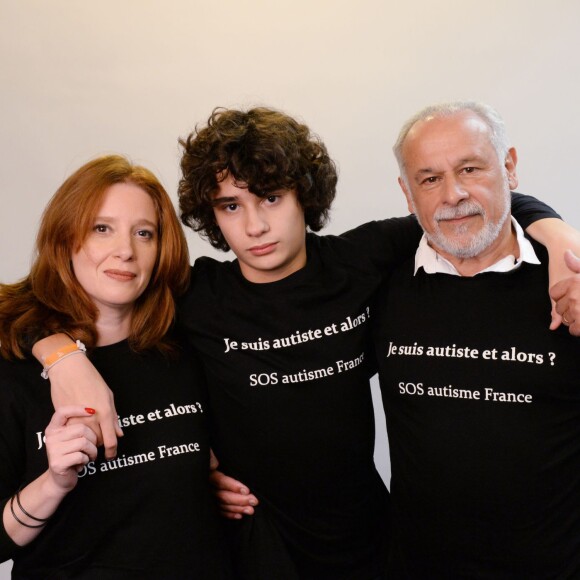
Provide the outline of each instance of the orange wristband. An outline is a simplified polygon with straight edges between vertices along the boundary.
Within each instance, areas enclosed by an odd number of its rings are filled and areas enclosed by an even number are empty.
[[[48,355],[44,360],[44,367],[41,376],[46,379],[48,379],[48,370],[65,358],[72,355],[86,352],[86,347],[79,339],[75,343],[67,345]]]

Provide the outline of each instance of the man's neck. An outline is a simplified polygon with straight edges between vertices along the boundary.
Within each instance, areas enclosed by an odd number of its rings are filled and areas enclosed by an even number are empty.
[[[453,265],[459,274],[466,277],[474,276],[507,256],[512,255],[517,259],[519,258],[519,247],[515,230],[512,226],[511,219],[508,218],[496,240],[480,254],[471,258],[460,258],[444,251],[437,247],[432,246],[435,251]]]

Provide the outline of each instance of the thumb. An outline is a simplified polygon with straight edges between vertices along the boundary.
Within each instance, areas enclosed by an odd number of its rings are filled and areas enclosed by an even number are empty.
[[[561,324],[562,323],[562,319],[561,315],[557,313],[554,300],[552,300],[551,318],[551,322],[549,328],[550,330],[554,330],[558,328]]]
[[[212,449],[210,447],[210,471],[216,471],[219,465],[219,462]]]
[[[580,273],[580,257],[576,256],[572,250],[568,249],[565,253],[564,257],[567,267],[572,271],[576,273]]]

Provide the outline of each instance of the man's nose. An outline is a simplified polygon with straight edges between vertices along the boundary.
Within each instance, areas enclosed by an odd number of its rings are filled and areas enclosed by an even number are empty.
[[[469,194],[460,181],[454,176],[447,176],[443,181],[443,197],[445,202],[449,205],[455,205],[469,197]]]
[[[246,214],[246,234],[253,237],[258,237],[269,231],[269,225],[265,216],[260,208],[249,208]]]

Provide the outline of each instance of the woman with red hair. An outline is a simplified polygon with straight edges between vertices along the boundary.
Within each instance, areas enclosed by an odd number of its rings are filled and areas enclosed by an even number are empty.
[[[106,156],[87,163],[66,180],[46,207],[37,239],[37,255],[28,277],[14,284],[0,285],[0,320],[11,322],[0,325],[0,463],[0,493],[3,524],[0,528],[0,559],[14,559],[14,577],[111,578],[179,577],[226,578],[230,576],[220,549],[208,488],[209,451],[202,376],[191,354],[184,355],[171,331],[175,312],[174,297],[186,290],[189,274],[187,245],[170,199],[154,174],[118,156]],[[97,450],[95,431],[75,419],[95,414],[94,409],[72,405],[53,411],[47,377],[52,366],[85,350],[112,387],[125,434],[118,457],[107,462]],[[65,327],[76,343],[48,356],[41,376],[36,360],[28,356],[26,344],[34,339],[26,330],[42,327],[58,332]]]

